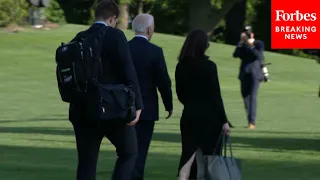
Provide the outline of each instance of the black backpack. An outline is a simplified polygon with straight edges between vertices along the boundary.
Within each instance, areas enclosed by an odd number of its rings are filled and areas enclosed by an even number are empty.
[[[61,97],[64,102],[77,102],[86,104],[86,113],[90,115],[93,119],[97,119],[101,121],[119,121],[128,123],[135,119],[136,115],[135,102],[135,95],[131,88],[123,84],[102,84],[98,81],[101,79],[102,71],[101,53],[102,51],[102,40],[106,32],[108,27],[103,27],[98,33],[89,35],[89,36],[71,42],[67,44],[62,44],[56,51],[56,59],[57,67],[56,72],[59,90]]]
[[[93,81],[99,77],[102,72],[101,55],[102,44],[102,40],[108,27],[104,27],[99,30],[99,33],[90,34],[85,37],[81,37],[67,44],[63,43],[57,48],[55,57],[57,66],[56,69],[56,73],[58,84],[59,91],[61,96],[62,100],[69,103],[77,101],[84,99],[85,95],[89,92],[92,87]]]

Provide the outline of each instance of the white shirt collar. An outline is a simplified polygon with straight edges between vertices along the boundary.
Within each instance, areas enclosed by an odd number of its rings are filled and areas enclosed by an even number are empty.
[[[96,21],[95,24],[102,24],[106,26],[108,26],[105,22],[101,21]]]
[[[135,37],[139,37],[144,38],[147,40],[149,39],[145,36],[143,35],[135,35]]]

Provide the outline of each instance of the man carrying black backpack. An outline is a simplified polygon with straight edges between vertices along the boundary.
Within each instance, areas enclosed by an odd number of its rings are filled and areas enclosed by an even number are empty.
[[[134,124],[139,120],[140,114],[143,107],[139,86],[126,38],[123,32],[115,28],[119,14],[119,7],[112,1],[103,0],[97,5],[95,13],[96,22],[87,30],[79,33],[70,43],[61,45],[57,50],[56,54],[58,87],[63,101],[70,103],[69,118],[74,128],[78,153],[78,159],[77,180],[95,180],[98,155],[101,142],[103,137],[107,137],[115,147],[118,157],[113,174],[113,180],[130,180],[135,163],[137,154],[137,142]]]

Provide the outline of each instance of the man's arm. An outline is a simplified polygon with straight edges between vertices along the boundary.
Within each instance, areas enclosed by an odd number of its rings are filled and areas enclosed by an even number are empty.
[[[144,108],[143,105],[140,89],[139,84],[136,73],[133,63],[127,40],[124,34],[121,30],[116,30],[115,33],[115,44],[112,45],[115,46],[116,54],[118,58],[118,60],[124,69],[123,69],[127,83],[128,86],[131,86],[135,94],[136,99],[136,108],[137,110],[141,110]]]
[[[264,55],[262,50],[259,50],[254,47],[248,47],[251,52],[255,55],[256,59],[260,61],[261,65],[265,64],[264,63]]]
[[[233,54],[233,57],[236,58],[241,58],[242,54],[242,44],[239,43],[236,48]]]
[[[244,43],[247,39],[247,37],[246,33],[242,32],[240,36],[240,41],[239,41],[235,50],[233,54],[233,57],[236,58],[242,58],[243,54],[243,50],[242,52],[244,44]]]
[[[154,65],[155,71],[154,71],[156,83],[158,87],[158,89],[161,95],[166,111],[170,111],[169,112],[173,110],[172,90],[172,85],[170,77],[168,73],[166,64],[163,52],[163,51],[160,47],[159,52],[157,58]]]
[[[256,55],[258,60],[259,60],[262,66],[264,63],[264,45],[263,41],[257,40],[256,40],[254,44],[254,48],[252,50],[255,55]]]

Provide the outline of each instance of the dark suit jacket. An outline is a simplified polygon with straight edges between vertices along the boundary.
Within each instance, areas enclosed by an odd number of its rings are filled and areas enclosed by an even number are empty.
[[[129,43],[130,48],[135,68],[136,69],[141,91],[143,103],[145,108],[140,116],[140,120],[149,120],[154,121],[159,119],[159,110],[157,89],[158,89],[162,97],[163,102],[166,110],[170,112],[173,108],[172,98],[171,81],[167,70],[166,63],[164,57],[163,50],[159,47],[151,43],[146,39],[142,37],[134,37]]]
[[[236,48],[233,54],[234,59],[235,58],[240,58],[241,62],[239,74],[238,79],[242,80],[246,74],[251,74],[253,78],[262,81],[264,78],[262,70],[262,66],[264,63],[264,54],[263,56],[264,45],[262,41],[258,40],[256,40],[254,44],[254,47],[250,47],[246,45],[241,45],[239,44]]]
[[[102,83],[119,84],[125,84],[132,87],[134,92],[136,96],[136,109],[142,109],[144,108],[141,96],[140,89],[135,69],[133,64],[132,59],[126,37],[122,31],[111,27],[107,27],[105,35],[103,39],[101,61],[102,59],[102,76],[101,81]],[[90,34],[99,32],[101,28],[105,28],[105,25],[101,24],[93,24],[88,30],[78,33],[72,41],[85,37]],[[82,112],[84,105],[78,104],[70,104],[70,113],[74,110],[77,112]]]

